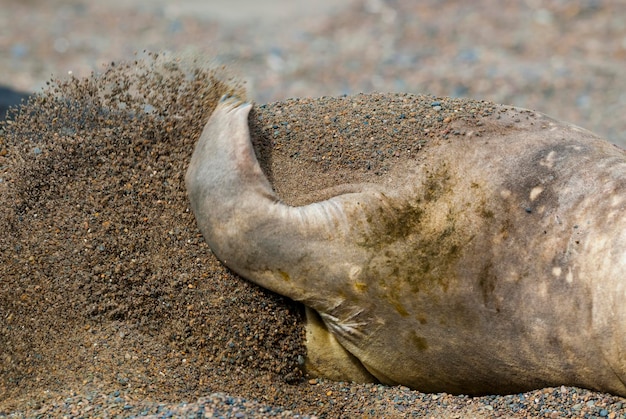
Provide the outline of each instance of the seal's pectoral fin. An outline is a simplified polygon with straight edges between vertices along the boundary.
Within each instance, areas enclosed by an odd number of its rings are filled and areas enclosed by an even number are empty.
[[[379,381],[367,371],[362,364],[355,356],[351,354],[338,342],[333,334],[328,329],[317,312],[306,306],[306,339],[307,357],[305,367],[308,373],[313,376],[326,378],[337,381],[351,381],[359,383],[374,383]]]

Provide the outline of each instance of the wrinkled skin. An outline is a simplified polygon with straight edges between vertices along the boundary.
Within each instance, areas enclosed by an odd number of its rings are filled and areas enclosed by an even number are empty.
[[[556,121],[538,113],[514,108],[484,120],[492,129],[477,142],[466,136],[430,144],[413,167],[399,167],[385,183],[356,185],[326,200],[297,208],[282,203],[259,166],[251,143],[247,118],[252,105],[227,97],[215,109],[196,146],[186,177],[191,205],[201,231],[215,255],[236,273],[266,288],[306,304],[308,368],[311,373],[338,380],[400,384],[423,391],[474,394],[519,392],[544,386],[573,385],[626,396],[626,216],[626,155],[622,150],[577,127]],[[513,128],[509,123],[512,113],[526,115],[524,120]]]

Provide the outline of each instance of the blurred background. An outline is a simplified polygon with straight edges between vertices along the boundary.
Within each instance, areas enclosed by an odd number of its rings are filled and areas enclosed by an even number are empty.
[[[144,51],[170,51],[174,56],[194,57],[209,65],[226,65],[233,74],[247,81],[249,96],[258,103],[281,100],[289,97],[335,95],[377,91],[396,91],[477,98],[534,109],[587,128],[622,146],[626,145],[626,0],[475,0],[471,2],[459,0],[315,0],[111,0],[105,1],[71,0],[0,0],[0,86],[0,103],[19,101],[21,92],[39,92],[52,77],[66,77],[68,73],[81,77],[103,70],[111,61],[132,60]]]

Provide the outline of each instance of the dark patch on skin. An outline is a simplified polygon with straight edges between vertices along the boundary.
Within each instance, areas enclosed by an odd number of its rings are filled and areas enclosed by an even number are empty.
[[[421,286],[425,285],[428,289],[435,283],[440,285],[444,292],[447,292],[450,278],[455,277],[451,272],[461,255],[462,248],[468,243],[461,243],[461,239],[465,240],[465,235],[456,235],[455,216],[452,214],[448,214],[446,226],[442,231],[433,237],[424,236],[420,241],[417,252],[415,256],[417,263],[413,262],[415,266],[415,275],[408,276],[407,279],[413,291],[418,292]],[[470,237],[468,242],[473,238]]]
[[[403,305],[396,300],[395,300],[391,302],[393,304],[395,309],[402,317],[406,317],[409,316],[409,313]]]
[[[485,307],[489,309],[494,309],[498,312],[500,309],[494,296],[496,287],[498,280],[493,271],[493,265],[491,261],[482,268],[479,275],[478,284],[481,290],[481,293]]]
[[[420,351],[426,351],[429,347],[427,340],[423,337],[419,336],[414,332],[411,332],[411,340],[413,344],[413,346],[419,350]]]
[[[356,290],[362,293],[368,292],[367,291],[369,287],[367,283],[361,282],[355,282],[354,287]]]
[[[438,232],[427,232],[421,236],[419,232],[424,228],[417,227],[413,235],[404,240],[386,245],[370,260],[367,270],[367,275],[373,283],[378,283],[380,290],[380,298],[394,308],[395,311],[403,317],[407,317],[412,313],[404,306],[406,295],[429,295],[425,298],[440,299],[441,290],[446,293],[451,286],[450,282],[456,278],[455,272],[457,263],[461,255],[464,244],[455,232],[454,216],[449,216],[443,230]],[[426,324],[426,317],[422,314],[419,320],[422,324]],[[406,286],[398,289],[394,284],[406,284]],[[407,248],[414,249],[406,253]]]
[[[368,266],[369,278],[386,278],[379,281],[384,292],[384,298],[395,307],[397,312],[403,316],[410,314],[398,303],[399,299],[388,291],[385,283],[406,283],[412,293],[420,293],[439,288],[448,292],[450,279],[456,277],[454,270],[464,247],[473,237],[458,233],[456,227],[457,214],[449,209],[444,223],[440,228],[433,230],[431,217],[436,216],[435,206],[448,207],[447,202],[437,203],[441,199],[451,195],[454,185],[452,179],[444,164],[441,168],[433,171],[420,189],[422,195],[417,197],[411,202],[394,200],[382,194],[385,200],[378,210],[379,218],[371,217],[367,220],[370,225],[375,227],[375,232],[364,238],[360,245],[376,251]],[[407,252],[406,248],[413,249]]]
[[[505,218],[507,219],[504,219],[501,225],[500,232],[500,238],[503,240],[507,240],[509,237],[511,230],[513,227],[513,223],[510,218]]]
[[[480,213],[483,218],[489,219],[493,219],[494,217],[494,212],[483,208],[481,212]]]
[[[487,207],[487,202],[483,199],[482,198],[479,208],[478,212],[482,218],[484,218],[488,220],[493,220],[495,215],[494,211],[491,209]]]
[[[414,204],[408,203],[405,205],[393,208],[390,214],[380,207],[379,212],[381,216],[380,221],[384,235],[379,235],[376,239],[378,246],[382,243],[390,243],[406,239],[408,235],[414,233],[416,228],[421,224],[424,211],[419,205],[419,200]]]
[[[449,192],[450,189],[447,184],[450,179],[450,176],[445,166],[440,170],[433,174],[429,174],[426,181],[423,186],[424,190],[424,198],[426,202],[436,201],[443,195]]]

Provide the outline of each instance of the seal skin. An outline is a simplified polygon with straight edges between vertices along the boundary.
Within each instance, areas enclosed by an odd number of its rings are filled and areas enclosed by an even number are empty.
[[[483,121],[491,129],[479,139],[467,135],[430,144],[410,167],[399,167],[385,184],[357,184],[329,199],[299,207],[282,204],[260,167],[251,144],[247,118],[252,105],[235,98],[223,98],[210,118],[196,146],[185,178],[192,207],[201,231],[215,255],[234,272],[270,290],[306,304],[308,371],[337,380],[401,384],[421,391],[475,394],[519,392],[548,386],[571,385],[626,396],[626,155],[622,150],[584,130],[529,110],[500,107],[496,115]]]

